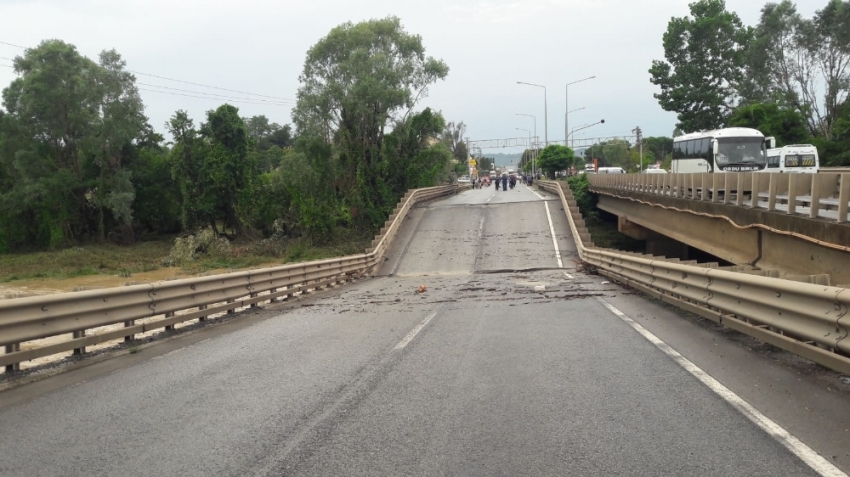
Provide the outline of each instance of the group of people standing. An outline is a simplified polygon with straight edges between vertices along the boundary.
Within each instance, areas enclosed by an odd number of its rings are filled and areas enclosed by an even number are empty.
[[[497,178],[495,182],[496,184],[496,190],[500,190],[500,183],[502,190],[507,190],[509,186],[512,190],[516,184],[516,180],[517,180],[515,175],[511,175],[510,178],[506,173],[499,178]]]

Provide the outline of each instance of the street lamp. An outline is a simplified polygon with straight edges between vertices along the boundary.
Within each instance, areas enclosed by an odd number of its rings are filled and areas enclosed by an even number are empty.
[[[530,145],[531,143],[531,131],[526,129],[520,128],[514,128],[519,131],[523,131],[528,133],[528,139]],[[534,168],[533,155],[532,157],[532,168]],[[529,148],[529,152],[531,155],[531,151]]]
[[[600,124],[604,124],[605,120],[603,119],[598,122],[581,126],[577,128],[573,128],[570,132],[569,136],[572,136],[574,132],[589,128],[590,127]]]
[[[517,84],[527,85],[544,88],[544,142],[548,147],[548,119],[547,100],[547,96],[546,87],[543,85],[529,83],[525,82],[517,81]]]
[[[536,116],[532,115],[520,113],[515,113],[516,115],[530,117],[534,120],[534,135],[535,141],[537,141],[536,122]],[[535,165],[534,158],[537,152],[532,150],[532,145],[530,142],[529,146],[530,152],[532,159],[532,173],[533,175],[535,170],[534,167]]]
[[[566,144],[567,135],[568,127],[568,110],[569,112],[568,103],[568,86],[574,84],[595,78],[595,75],[575,81],[566,84],[565,89],[565,146]]]

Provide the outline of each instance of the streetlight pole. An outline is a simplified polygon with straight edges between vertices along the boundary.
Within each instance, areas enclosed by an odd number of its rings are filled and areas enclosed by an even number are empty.
[[[517,84],[529,85],[531,86],[540,87],[544,89],[544,144],[548,146],[548,124],[547,95],[546,86],[542,85],[529,83],[525,82],[517,81]]]
[[[531,131],[529,130],[524,129],[520,128],[514,128],[519,131],[523,131],[528,133],[528,136],[529,144],[531,144]],[[531,154],[531,150],[529,148],[529,154]],[[533,167],[533,163],[532,161],[532,165]]]
[[[532,162],[532,174],[534,174],[535,168],[535,161],[536,153],[535,146],[529,140],[529,152]],[[537,142],[536,121],[536,116],[527,114],[519,113],[515,113],[516,115],[530,117],[533,119],[534,125],[534,137]]]
[[[596,75],[592,76],[568,83],[565,86],[565,146],[566,144],[567,135],[568,127],[568,116],[569,112],[568,101],[568,86],[574,84],[595,78]]]

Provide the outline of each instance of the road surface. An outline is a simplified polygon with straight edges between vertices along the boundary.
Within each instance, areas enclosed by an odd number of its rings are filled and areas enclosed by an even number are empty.
[[[693,351],[693,357],[775,419],[800,406],[819,407],[803,420],[787,416],[779,422],[801,435],[831,462],[847,465],[846,396],[828,392],[728,340],[712,346],[693,342],[711,334],[656,304],[575,270],[575,250],[560,201],[546,201],[523,185],[509,191],[473,190],[414,209],[377,276],[286,307],[274,306],[226,332],[202,332],[182,345],[147,349],[112,361],[107,367],[90,366],[51,384],[23,387],[0,395],[0,476],[143,475],[644,475],[791,476],[818,475],[808,462],[791,451],[630,326],[613,308]],[[771,390],[749,394],[752,376],[772,376]],[[724,361],[717,351],[756,362],[751,369]],[[806,394],[790,406],[786,393]]]

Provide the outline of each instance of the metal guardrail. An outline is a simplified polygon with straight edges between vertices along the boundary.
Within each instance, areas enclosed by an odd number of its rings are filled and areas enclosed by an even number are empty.
[[[848,336],[850,325],[850,289],[812,284],[676,263],[657,258],[607,250],[585,245],[590,238],[569,189],[565,192],[556,181],[539,181],[540,187],[559,196],[566,212],[580,258],[597,269],[599,273],[643,291],[649,295],[806,358],[850,376],[850,340]]]
[[[408,212],[414,205],[451,194],[469,186],[448,185],[409,191],[401,201],[374,242],[372,249],[358,255],[201,277],[114,288],[14,299],[0,300],[0,346],[5,346],[6,354],[0,355],[0,364],[8,371],[16,370],[21,362],[72,350],[81,355],[87,346],[117,339],[131,340],[135,334],[161,328],[169,329],[178,323],[195,319],[204,320],[214,313],[233,312],[236,308],[274,300],[317,289],[350,279],[352,274],[366,272],[382,263],[384,257]],[[21,350],[21,343],[66,334],[73,334],[73,338],[67,341]],[[123,323],[123,327],[87,336],[87,331],[95,328]],[[136,323],[136,319],[161,317],[145,323]]]
[[[824,172],[813,174],[787,173],[764,173],[742,172],[721,174],[706,173],[632,174],[590,174],[588,178],[591,188],[598,192],[622,190],[635,191],[676,198],[706,201],[765,209],[769,211],[783,211],[788,214],[802,214],[814,218],[821,217],[841,223],[848,221],[848,205],[850,201],[850,173]]]

